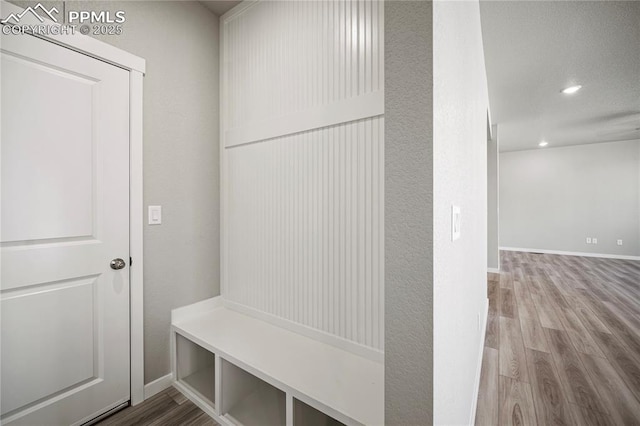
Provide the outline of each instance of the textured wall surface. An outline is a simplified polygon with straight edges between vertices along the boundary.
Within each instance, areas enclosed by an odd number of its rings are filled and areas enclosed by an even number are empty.
[[[473,424],[473,418],[483,342],[482,325],[485,319],[487,302],[486,282],[487,256],[487,120],[488,96],[480,24],[479,6],[477,2],[434,2],[434,132],[434,260],[434,424],[441,425]],[[458,240],[451,242],[451,205],[459,205],[461,213],[461,234]]]
[[[164,1],[158,2],[106,2],[105,8],[124,10],[128,16],[123,36],[104,36],[100,39],[146,59],[147,69],[144,82],[144,205],[163,205],[163,224],[158,226],[145,226],[144,235],[145,276],[144,291],[145,351],[145,384],[169,373],[169,330],[171,309],[189,304],[219,294],[219,218],[218,39],[218,18],[197,2]],[[102,5],[90,2],[93,9],[102,10]]]
[[[500,246],[507,247],[636,256],[640,256],[640,140],[500,153]],[[586,237],[597,238],[598,244],[586,244]],[[623,240],[623,246],[616,245],[618,238]]]
[[[433,186],[433,105],[432,2],[390,1],[385,3],[385,118],[386,122],[385,143],[385,423],[389,425],[427,425],[433,422],[433,298],[433,204],[432,200]]]
[[[487,229],[487,264],[488,268],[499,269],[500,265],[499,248],[499,190],[498,186],[499,172],[499,155],[498,151],[499,139],[499,131],[495,125],[493,131],[494,132],[493,139],[487,142]]]
[[[262,313],[321,332],[342,344],[362,346],[379,358],[384,347],[384,239],[384,130],[382,25],[384,17],[381,2],[366,1],[263,2],[253,4],[225,18],[223,23],[223,145],[223,277],[222,292],[226,299]]]
[[[196,2],[154,2],[152,6],[144,2],[124,2],[119,7],[127,12],[127,36],[117,39],[104,36],[102,40],[147,59],[147,69],[144,86],[144,204],[163,205],[163,224],[158,226],[146,226],[144,234],[145,276],[145,383],[149,382],[170,372],[169,357],[170,310],[219,294],[219,194],[218,71],[218,18]]]
[[[125,11],[126,18],[121,35],[98,36],[100,40],[146,59],[147,70],[144,79],[144,205],[162,205],[163,224],[155,226],[144,225],[144,320],[145,384],[169,373],[169,330],[171,309],[182,306],[219,294],[219,219],[218,40],[218,18],[198,2],[193,1],[66,1],[66,10]],[[15,1],[23,8],[38,2]],[[52,2],[61,11],[63,2]]]

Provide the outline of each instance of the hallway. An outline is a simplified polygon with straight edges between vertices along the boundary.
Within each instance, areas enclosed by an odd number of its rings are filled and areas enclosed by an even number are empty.
[[[476,425],[542,425],[555,424],[578,425],[637,425],[640,418],[640,262],[623,260],[538,254],[502,251],[501,256],[501,273],[488,280],[489,312],[476,420]]]

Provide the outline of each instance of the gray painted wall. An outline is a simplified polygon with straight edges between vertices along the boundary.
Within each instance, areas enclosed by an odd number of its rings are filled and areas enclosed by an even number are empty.
[[[486,317],[487,219],[487,118],[488,99],[478,2],[414,2],[392,1],[385,4],[385,355],[385,423],[392,425],[447,424],[470,424],[473,419],[483,342],[482,327]],[[451,241],[451,204],[460,205],[462,213],[462,236],[456,242]]]
[[[640,256],[640,140],[500,153],[500,246],[505,247]],[[586,237],[597,237],[598,245],[586,244]],[[623,239],[623,246],[616,246],[616,239]]]
[[[158,2],[105,2],[107,7],[126,11],[127,21],[123,36],[102,36],[102,40],[146,59],[147,69],[144,81],[144,205],[163,205],[163,225],[145,227],[144,234],[145,277],[144,306],[145,336],[145,384],[169,373],[169,330],[171,309],[220,294],[219,279],[219,70],[219,18],[199,3],[187,1],[162,1]],[[91,3],[99,11],[103,6]]]
[[[169,330],[171,309],[219,294],[219,181],[218,64],[219,18],[196,1],[163,1],[151,2],[121,1],[66,1],[66,10],[123,10],[127,13],[122,35],[100,36],[101,40],[146,59],[147,68],[144,83],[144,205],[162,205],[162,225],[144,226],[144,316],[145,384],[170,373]],[[38,2],[13,1],[24,8]]]
[[[498,186],[499,166],[499,153],[498,149],[499,143],[499,131],[496,126],[493,126],[493,139],[487,142],[487,204],[488,208],[487,215],[487,264],[488,268],[499,269],[500,265],[499,252],[499,190]]]
[[[487,122],[488,98],[478,2],[450,2],[438,1],[433,3],[434,41],[433,53],[434,75],[434,146],[433,150],[434,212],[434,307],[434,425],[456,425],[473,424],[484,336],[481,331],[486,318],[487,296]],[[461,210],[461,237],[451,242],[451,205],[458,205]]]
[[[433,418],[433,242],[433,127],[433,111],[432,2],[388,1],[385,5],[385,295],[385,425],[431,425]]]

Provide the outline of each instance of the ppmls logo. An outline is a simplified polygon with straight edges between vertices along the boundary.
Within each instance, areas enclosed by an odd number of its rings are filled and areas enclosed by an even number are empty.
[[[54,15],[59,13],[58,9],[54,7],[48,9],[39,2],[36,6],[27,8],[18,14],[11,13],[8,17],[1,21],[0,22],[3,24],[13,23],[18,24],[23,17],[29,13],[36,17],[41,23],[44,23],[45,19],[49,19],[57,23],[57,19]],[[9,21],[13,20],[13,22]]]
[[[94,10],[90,11],[82,10],[68,12],[68,19],[64,19],[64,12],[59,24],[59,10],[54,7],[48,8],[39,3],[35,6],[27,8],[19,12],[14,12],[0,21],[1,33],[7,35],[17,35],[30,34],[46,36],[53,35],[72,35],[78,32],[83,35],[120,35],[123,31],[122,23],[126,22],[125,11],[121,10],[116,11]],[[39,21],[34,24],[31,15]]]

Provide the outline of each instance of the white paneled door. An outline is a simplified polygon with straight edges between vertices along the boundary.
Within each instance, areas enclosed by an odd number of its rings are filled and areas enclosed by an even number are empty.
[[[1,278],[0,294],[1,324],[1,418],[3,424],[48,425],[80,424],[130,399],[129,314],[129,73],[122,69],[29,35],[2,35],[1,54]]]

